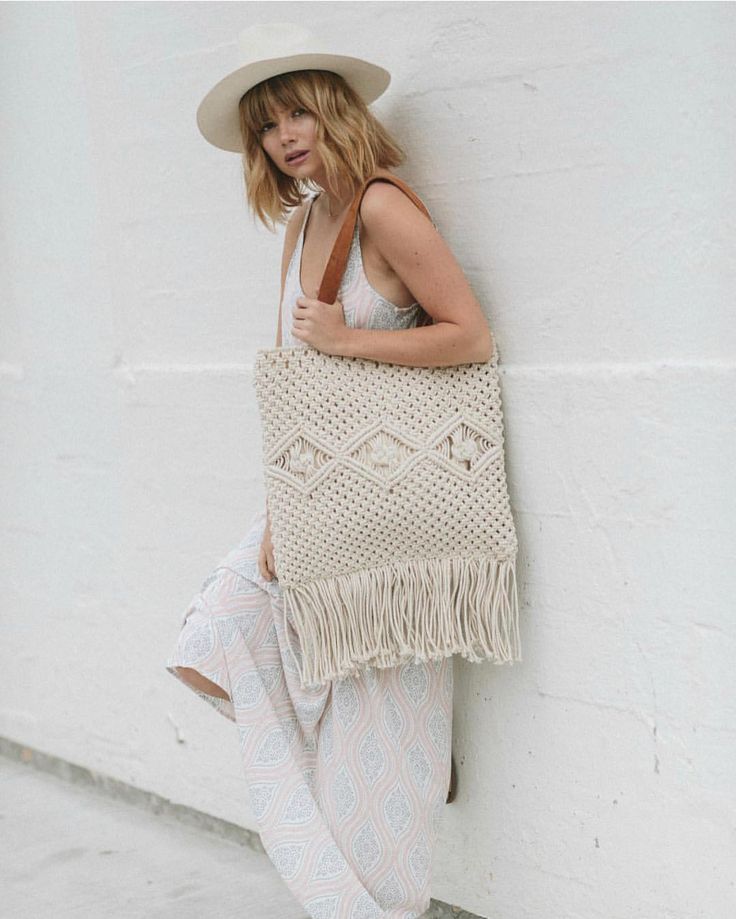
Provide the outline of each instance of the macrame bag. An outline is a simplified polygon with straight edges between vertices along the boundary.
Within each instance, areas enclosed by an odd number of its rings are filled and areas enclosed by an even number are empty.
[[[521,660],[515,569],[517,542],[505,477],[503,423],[496,350],[489,362],[425,368],[326,354],[313,347],[282,347],[257,350],[253,376],[261,420],[265,482],[275,566],[285,606],[298,634],[302,652],[296,658],[302,687],[315,687],[369,665],[384,669],[410,659],[427,661],[458,653],[473,663],[489,659],[499,664]],[[328,261],[317,299],[335,303],[353,233],[359,205],[371,176],[356,193]],[[401,188],[431,220],[422,202],[402,180],[381,176]]]

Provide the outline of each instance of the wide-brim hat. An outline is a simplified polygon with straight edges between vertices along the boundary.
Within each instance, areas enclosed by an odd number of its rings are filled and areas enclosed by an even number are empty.
[[[326,41],[307,29],[294,23],[285,22],[254,25],[242,31],[238,37],[239,50],[245,63],[219,81],[206,95],[198,107],[196,117],[199,130],[208,142],[221,149],[238,153],[243,152],[239,110],[240,99],[253,86],[271,77],[293,71],[308,69],[327,70],[341,75],[367,104],[378,98],[388,87],[391,77],[385,68],[363,59],[331,52],[326,46]]]

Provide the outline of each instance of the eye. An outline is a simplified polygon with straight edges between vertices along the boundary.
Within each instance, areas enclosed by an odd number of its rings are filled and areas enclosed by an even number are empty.
[[[258,132],[260,134],[265,134],[268,128],[273,125],[273,121],[267,121],[260,129]],[[299,107],[294,109],[292,113],[294,115],[307,115],[307,109]]]

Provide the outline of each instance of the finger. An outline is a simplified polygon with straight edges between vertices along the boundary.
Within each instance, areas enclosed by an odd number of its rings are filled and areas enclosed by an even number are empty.
[[[265,551],[262,546],[259,556],[258,565],[260,574],[264,579],[269,580],[269,575],[267,563],[267,556]]]

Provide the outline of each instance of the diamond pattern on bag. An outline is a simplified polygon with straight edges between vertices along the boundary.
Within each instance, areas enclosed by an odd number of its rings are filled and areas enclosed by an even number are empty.
[[[301,433],[290,438],[288,442],[271,461],[269,465],[273,474],[279,475],[286,481],[290,481],[297,486],[310,485],[319,478],[319,473],[332,457],[330,452],[313,439]]]
[[[341,449],[311,434],[300,433],[293,436],[266,464],[269,472],[303,491],[309,492],[332,471],[336,471],[340,465],[354,468],[360,474],[381,483],[389,484],[404,477],[413,465],[427,455],[433,456],[441,462],[447,470],[458,476],[471,479],[493,458],[502,459],[502,441],[479,426],[458,416],[433,431],[426,442],[404,438],[384,422],[378,422],[368,431],[362,431],[357,441]]]
[[[417,456],[419,446],[399,436],[385,425],[379,424],[367,433],[363,432],[360,438],[346,453],[345,460],[357,468],[363,474],[383,482],[389,482],[402,476]]]
[[[497,438],[490,435],[480,427],[466,421],[457,421],[451,423],[450,432],[439,434],[430,445],[432,452],[445,466],[457,474],[472,478],[492,459],[502,456],[502,445]]]

